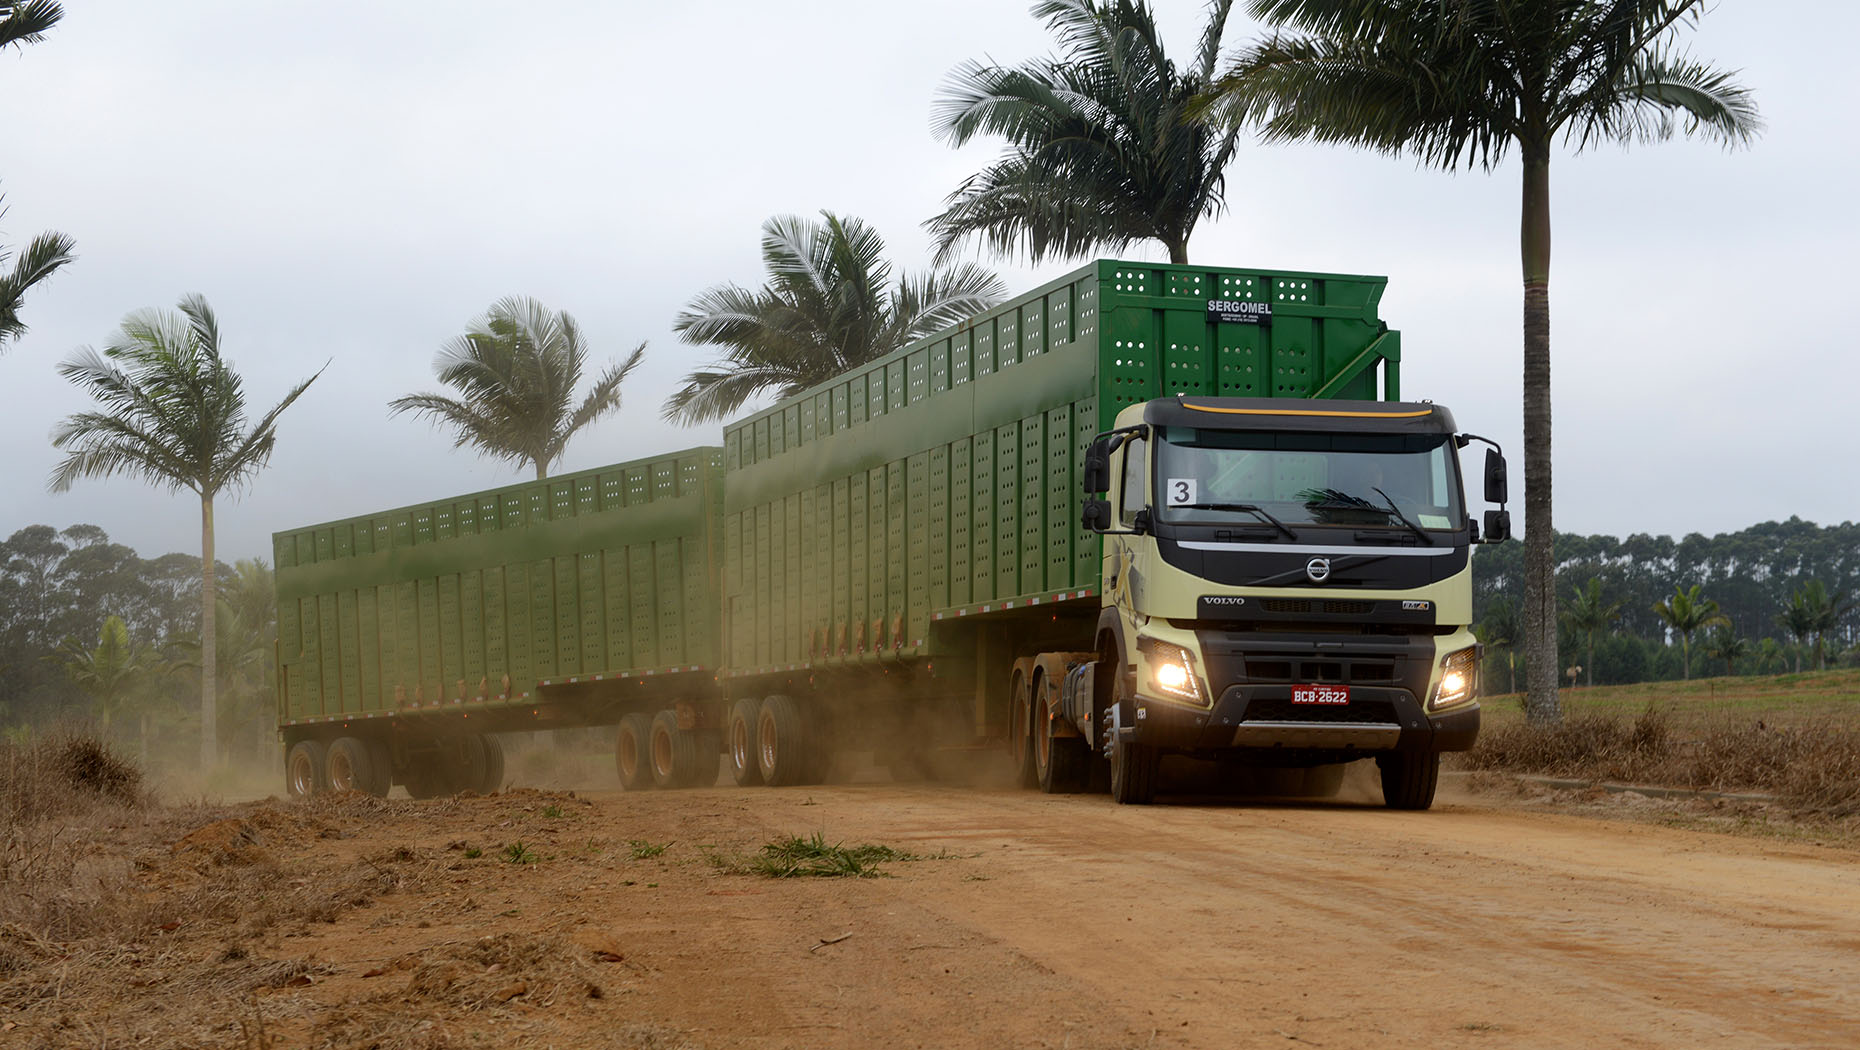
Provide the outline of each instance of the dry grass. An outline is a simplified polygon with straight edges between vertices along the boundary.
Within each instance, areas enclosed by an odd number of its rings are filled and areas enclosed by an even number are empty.
[[[1539,774],[1589,780],[1672,786],[1705,790],[1773,793],[1798,812],[1842,819],[1860,817],[1860,726],[1838,716],[1809,717],[1781,726],[1732,712],[1709,718],[1692,717],[1682,731],[1665,709],[1648,707],[1630,720],[1618,714],[1592,713],[1573,716],[1554,726],[1533,726],[1516,721],[1489,727],[1462,761],[1468,769]]]

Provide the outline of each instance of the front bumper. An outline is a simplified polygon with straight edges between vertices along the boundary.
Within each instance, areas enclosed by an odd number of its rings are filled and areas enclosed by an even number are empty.
[[[1139,742],[1175,751],[1206,752],[1241,750],[1321,753],[1332,758],[1347,758],[1389,751],[1443,752],[1468,750],[1475,744],[1482,715],[1476,702],[1430,716],[1413,693],[1405,689],[1353,686],[1350,703],[1336,706],[1292,705],[1290,686],[1281,684],[1238,684],[1227,687],[1210,710],[1201,710],[1150,699],[1138,699],[1135,723]]]

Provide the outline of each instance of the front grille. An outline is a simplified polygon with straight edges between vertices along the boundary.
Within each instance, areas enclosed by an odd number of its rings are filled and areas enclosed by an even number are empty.
[[[1268,612],[1278,614],[1299,614],[1311,612],[1314,603],[1308,600],[1294,599],[1270,599],[1262,599],[1263,608]]]
[[[1255,698],[1248,704],[1243,722],[1290,722],[1364,724],[1398,723],[1393,706],[1389,702],[1380,700],[1356,701],[1341,705],[1295,704],[1288,699]]]
[[[1375,602],[1363,600],[1334,600],[1324,602],[1324,611],[1331,614],[1346,615],[1367,615],[1374,611]]]
[[[1279,615],[1319,614],[1360,616],[1374,613],[1376,603],[1366,600],[1323,600],[1272,598],[1265,598],[1258,602],[1265,612]]]
[[[1246,679],[1251,682],[1342,683],[1398,684],[1395,662],[1385,660],[1358,661],[1257,659],[1247,658],[1244,665]]]

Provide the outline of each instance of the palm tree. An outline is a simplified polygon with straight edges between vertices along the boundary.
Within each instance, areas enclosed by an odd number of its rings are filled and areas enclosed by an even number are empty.
[[[73,260],[74,241],[65,235],[54,232],[44,232],[35,237],[13,263],[11,270],[0,270],[0,352],[4,351],[6,344],[26,333],[27,327],[18,316],[28,290],[48,279],[61,268]],[[4,267],[13,254],[11,249],[0,247],[0,267]]]
[[[24,45],[39,42],[45,33],[63,18],[62,5],[52,0],[0,0],[0,50],[10,45],[23,49]]]
[[[1855,607],[1844,592],[1829,593],[1820,580],[1811,580],[1792,595],[1790,610],[1785,615],[1785,626],[1797,635],[1799,643],[1812,635],[1813,641],[1812,652],[1816,670],[1826,670],[1826,638]],[[1796,632],[1798,622],[1806,629]]]
[[[893,284],[881,237],[861,220],[824,211],[820,222],[789,216],[771,218],[762,226],[762,254],[770,279],[758,292],[732,284],[713,287],[691,301],[673,324],[684,343],[721,347],[722,358],[692,373],[664,406],[663,416],[688,425],[728,417],[753,396],[772,389],[781,399],[873,360],[998,303],[1005,297],[1005,287],[993,272],[968,264],[902,276]]]
[[[1750,642],[1737,634],[1733,627],[1728,624],[1719,627],[1709,636],[1707,654],[1725,661],[1729,673],[1732,677],[1737,674],[1736,666],[1738,661],[1750,655],[1753,650]]]
[[[111,614],[103,620],[95,647],[73,638],[66,639],[55,653],[46,658],[58,662],[74,683],[93,699],[99,726],[107,732],[136,684],[153,666],[153,656],[148,647],[134,643],[122,618]]]
[[[1606,602],[1602,596],[1602,583],[1599,577],[1591,577],[1584,586],[1580,587],[1564,608],[1565,619],[1572,630],[1586,638],[1585,685],[1593,686],[1596,635],[1620,619],[1622,601]]]
[[[214,503],[222,491],[236,491],[264,467],[275,444],[277,419],[318,377],[306,378],[255,422],[248,422],[242,379],[222,357],[218,321],[203,296],[189,295],[179,300],[179,315],[155,310],[133,312],[124,321],[116,339],[100,353],[86,346],[58,367],[61,374],[94,396],[101,410],[70,415],[53,430],[53,447],[69,451],[51,475],[50,490],[63,493],[78,479],[130,474],[171,490],[192,490],[200,499],[202,548],[201,625],[206,665],[214,666],[215,620]],[[215,677],[202,675],[202,770],[214,764],[217,744]]]
[[[580,385],[588,351],[579,326],[567,312],[553,312],[532,298],[508,297],[495,302],[484,317],[442,348],[434,363],[439,381],[460,391],[459,399],[431,392],[406,396],[390,402],[391,416],[409,412],[449,425],[455,433],[454,448],[473,445],[489,457],[531,464],[539,481],[561,457],[569,440],[582,428],[621,407],[620,384],[641,360],[647,344],[642,342],[625,361],[602,373],[579,405],[570,407],[576,387]]]
[[[74,241],[61,234],[47,231],[34,238],[8,271],[0,272],[0,351],[28,330],[17,314],[27,291],[45,280],[73,259]],[[39,42],[45,33],[61,20],[64,12],[61,5],[51,0],[0,0],[0,51],[11,45],[22,50],[26,44]],[[12,257],[12,250],[0,247],[0,268]]]
[[[1805,588],[1792,593],[1790,605],[1775,617],[1775,622],[1794,638],[1796,646],[1793,652],[1795,673],[1801,673],[1801,654],[1815,633],[1818,619],[1818,611],[1811,602]]]
[[[1559,137],[1577,152],[1596,144],[1650,142],[1697,131],[1731,146],[1748,142],[1761,127],[1753,99],[1729,74],[1688,58],[1674,42],[1681,26],[1698,22],[1705,0],[1486,0],[1476,3],[1429,0],[1251,0],[1254,15],[1288,28],[1245,51],[1216,87],[1215,110],[1233,121],[1261,120],[1267,141],[1308,139],[1361,146],[1394,155],[1411,154],[1432,168],[1497,167],[1514,147],[1522,159],[1523,399],[1525,462],[1525,634],[1527,665],[1527,711],[1532,721],[1558,721],[1551,456],[1549,293],[1551,249],[1549,174],[1552,149]]]
[[[1486,615],[1474,628],[1475,635],[1487,648],[1504,649],[1507,665],[1507,693],[1515,693],[1515,646],[1519,630],[1519,625],[1516,606],[1508,600],[1493,603],[1488,609]]]
[[[1232,0],[1211,0],[1195,64],[1183,72],[1168,58],[1145,0],[1041,0],[1032,9],[1057,36],[1063,55],[1009,68],[971,60],[953,69],[936,103],[932,128],[956,148],[985,133],[1006,139],[1007,151],[998,161],[967,179],[947,199],[947,210],[926,223],[944,259],[971,235],[1006,255],[1023,248],[1032,263],[1155,240],[1165,245],[1172,263],[1188,262],[1187,244],[1198,220],[1223,209],[1226,167],[1235,152],[1239,128],[1221,129],[1193,104],[1211,85]]]
[[[1688,589],[1681,589],[1676,584],[1674,595],[1665,601],[1654,603],[1652,609],[1682,640],[1682,661],[1683,677],[1689,681],[1689,641],[1694,632],[1703,628],[1729,624],[1728,618],[1722,615],[1718,602],[1700,597],[1701,585],[1696,584]]]

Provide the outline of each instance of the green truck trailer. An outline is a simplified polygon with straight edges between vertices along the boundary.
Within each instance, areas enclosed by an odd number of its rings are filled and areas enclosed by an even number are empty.
[[[626,788],[710,782],[723,762],[737,784],[813,782],[844,751],[872,751],[886,765],[921,766],[938,753],[1006,747],[1027,784],[1073,792],[1104,779],[1122,802],[1148,801],[1164,753],[1214,758],[1239,769],[1335,771],[1358,757],[1378,760],[1391,806],[1429,805],[1441,751],[1470,746],[1478,724],[1468,551],[1481,532],[1465,508],[1457,451],[1468,442],[1442,407],[1399,401],[1400,337],[1377,317],[1383,278],[1103,261],[726,427],[723,446],[278,535],[283,726],[292,792],[405,784],[414,794],[492,785],[496,731],[618,723],[616,765]],[[1488,455],[1487,501],[1504,502],[1503,459]],[[1486,539],[1505,535],[1503,510],[1487,514]]]

